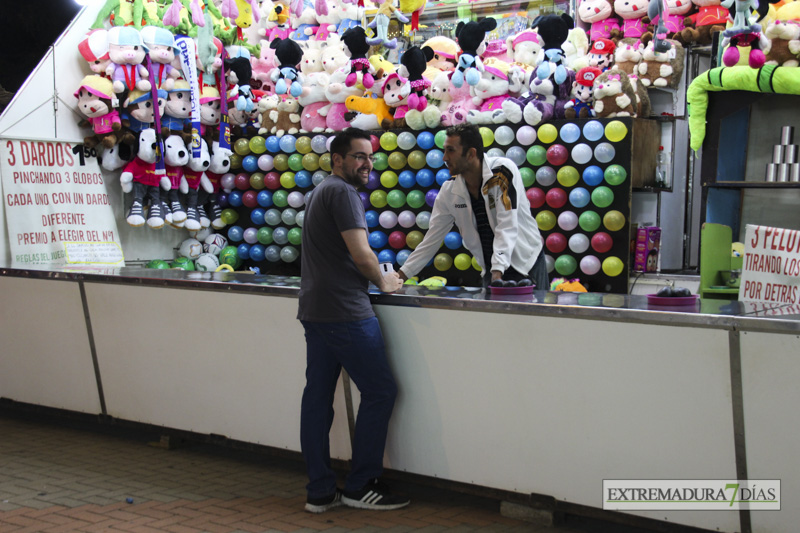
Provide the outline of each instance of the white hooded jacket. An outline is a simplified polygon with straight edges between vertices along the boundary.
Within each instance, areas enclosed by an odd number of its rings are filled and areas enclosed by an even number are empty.
[[[481,193],[484,199],[489,222],[494,234],[491,270],[506,271],[510,265],[521,274],[528,274],[543,248],[543,240],[531,211],[529,201],[517,166],[510,159],[484,157],[482,168],[482,180]],[[462,236],[463,243],[484,270],[483,252],[469,193],[464,179],[459,176],[454,176],[443,184],[434,204],[428,229],[423,240],[409,256],[401,269],[410,278],[423,269],[438,251],[444,238],[455,222]]]

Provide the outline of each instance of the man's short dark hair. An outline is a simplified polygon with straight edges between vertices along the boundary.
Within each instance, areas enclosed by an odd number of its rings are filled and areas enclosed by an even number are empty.
[[[475,148],[478,159],[481,163],[483,161],[484,151],[483,139],[477,126],[466,123],[455,125],[447,128],[446,133],[447,137],[458,136],[462,147],[462,155],[466,156],[467,152],[470,148]]]
[[[332,142],[330,151],[331,155],[338,154],[344,158],[350,149],[352,140],[359,139],[371,141],[371,137],[368,131],[357,128],[350,127],[336,134]]]

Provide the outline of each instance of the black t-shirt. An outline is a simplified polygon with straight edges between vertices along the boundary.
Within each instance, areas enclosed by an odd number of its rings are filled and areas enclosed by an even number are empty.
[[[491,269],[491,260],[493,252],[494,233],[490,225],[485,206],[484,198],[481,194],[476,198],[470,194],[470,198],[473,212],[476,220],[477,230],[480,238],[483,255],[484,264],[487,270],[484,274],[488,273]]]
[[[347,248],[341,232],[356,228],[366,229],[365,214],[361,199],[355,188],[337,176],[331,175],[315,188],[306,207],[302,238],[301,265],[301,289],[299,295],[298,319],[314,322],[340,322],[361,320],[375,316],[368,295],[369,282],[358,270]]]

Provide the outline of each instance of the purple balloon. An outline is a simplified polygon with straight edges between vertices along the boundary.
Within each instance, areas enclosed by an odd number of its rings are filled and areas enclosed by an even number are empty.
[[[372,170],[369,175],[368,181],[365,185],[367,189],[373,190],[380,186],[380,175],[376,170]]]
[[[439,192],[439,189],[431,189],[426,193],[425,200],[427,204],[428,205],[432,207]]]
[[[258,230],[254,227],[250,227],[245,229],[243,234],[243,238],[246,243],[253,244],[257,242],[257,234]]]
[[[218,203],[220,207],[224,208],[229,206],[229,202],[228,193],[220,192],[217,196]]]
[[[359,195],[362,201],[365,210],[370,209],[371,205],[368,194],[364,192],[359,192]]]
[[[222,189],[230,190],[234,188],[235,184],[235,177],[233,173],[229,173],[224,175],[220,179],[220,185]]]

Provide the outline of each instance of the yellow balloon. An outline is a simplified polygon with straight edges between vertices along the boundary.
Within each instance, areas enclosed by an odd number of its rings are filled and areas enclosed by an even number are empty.
[[[539,229],[544,231],[548,231],[554,228],[556,224],[557,219],[553,212],[546,210],[538,212],[535,218]]]
[[[298,152],[302,154],[308,154],[311,150],[311,139],[306,136],[302,136],[296,140],[295,148]]]
[[[537,133],[538,139],[544,143],[549,144],[553,142],[557,139],[558,133],[556,127],[551,124],[543,124],[539,129]]]
[[[407,159],[403,153],[399,152],[392,152],[388,157],[388,163],[391,168],[397,170],[403,169],[406,165]]]
[[[476,257],[473,256],[471,261],[472,267],[476,270],[480,272],[482,271],[482,269],[477,260]]]
[[[605,134],[606,138],[612,142],[618,142],[624,139],[628,132],[626,125],[622,122],[618,120],[615,120],[608,123],[605,128]]]
[[[610,231],[618,231],[622,229],[625,225],[626,220],[624,215],[619,211],[615,210],[611,210],[604,215],[603,219],[603,223],[606,229]]]
[[[288,155],[284,154],[279,154],[274,157],[273,162],[274,168],[276,171],[283,172],[289,170],[288,159]]]
[[[230,156],[230,161],[231,169],[233,170],[242,168],[242,158],[243,157],[238,154],[235,153]],[[288,167],[288,157],[287,159],[287,169]]]
[[[448,254],[444,253],[440,253],[435,256],[434,261],[434,267],[438,270],[443,272],[449,270],[453,265],[453,261],[452,257]]]
[[[421,232],[417,230],[413,230],[407,234],[406,239],[406,243],[411,249],[415,249],[422,241],[424,236]]]
[[[304,169],[312,172],[318,170],[320,165],[319,156],[316,154],[308,153],[303,156],[302,160],[302,164]]]
[[[602,269],[604,273],[608,276],[613,277],[620,275],[622,272],[624,267],[623,263],[619,258],[615,257],[608,257],[603,261],[602,265]]]
[[[566,165],[558,169],[557,175],[557,179],[560,184],[565,187],[571,187],[577,184],[579,180],[580,176],[576,168],[570,165]]]
[[[425,167],[426,163],[426,156],[422,151],[418,150],[414,150],[408,155],[407,162],[412,169],[419,170]]]
[[[321,168],[327,172],[329,172],[332,170],[331,161],[331,157],[330,153],[325,153],[319,157],[319,164],[320,168]]]
[[[469,269],[472,264],[472,258],[468,254],[464,253],[459,253],[454,259],[454,264],[457,269],[463,271]]]

